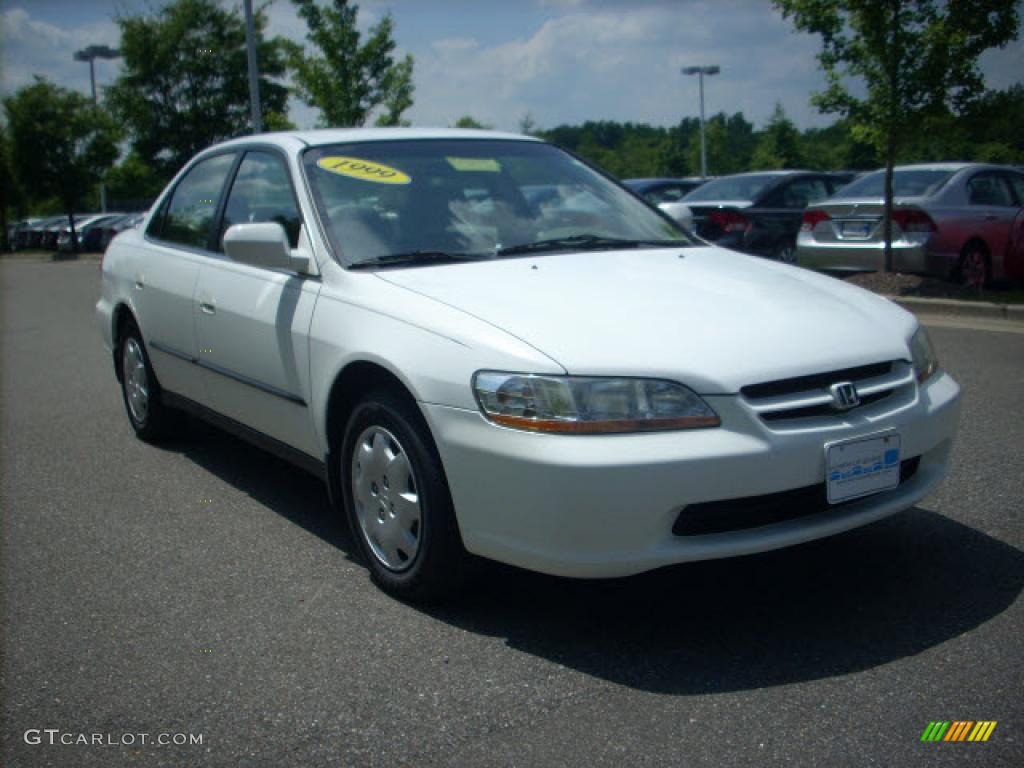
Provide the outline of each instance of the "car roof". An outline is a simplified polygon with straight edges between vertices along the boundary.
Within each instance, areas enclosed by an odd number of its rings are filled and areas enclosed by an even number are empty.
[[[222,148],[253,143],[271,144],[290,149],[305,147],[347,143],[427,139],[514,140],[520,141],[541,142],[539,138],[518,134],[487,130],[414,127],[396,127],[392,128],[338,128],[276,132],[248,135],[224,142],[215,146]]]

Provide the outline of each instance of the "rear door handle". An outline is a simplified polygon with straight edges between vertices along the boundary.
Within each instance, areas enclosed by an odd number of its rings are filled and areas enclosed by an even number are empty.
[[[216,312],[215,304],[211,302],[200,302],[199,306],[202,312],[209,315],[214,315]]]
[[[986,214],[984,218],[986,219],[984,220],[992,221],[996,220],[1000,217],[999,216],[995,214]]]
[[[143,278],[139,277],[135,280],[134,286],[135,290],[141,291],[145,287]]]

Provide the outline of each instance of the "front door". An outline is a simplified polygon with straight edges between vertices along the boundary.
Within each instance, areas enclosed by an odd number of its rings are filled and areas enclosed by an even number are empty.
[[[234,262],[223,255],[205,260],[200,270],[196,292],[195,321],[199,347],[198,357],[206,388],[206,401],[215,411],[317,458],[321,458],[308,403],[310,398],[308,333],[321,282],[316,278]],[[232,224],[276,221],[282,224],[295,248],[302,222],[284,159],[273,151],[247,151],[231,186],[216,246],[222,251],[223,232]]]

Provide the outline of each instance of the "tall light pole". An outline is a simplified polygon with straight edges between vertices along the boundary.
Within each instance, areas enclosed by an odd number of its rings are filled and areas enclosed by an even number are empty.
[[[681,68],[681,73],[685,75],[697,75],[699,80],[700,106],[700,131],[701,153],[701,177],[706,179],[707,173],[707,168],[705,134],[704,92],[703,79],[705,75],[712,76],[720,73],[720,67],[716,65],[709,66],[690,66]]]
[[[258,72],[254,17],[252,9],[252,0],[244,0],[244,6],[246,22],[246,37],[248,70],[252,132],[256,134],[262,132],[262,124]]]
[[[73,53],[73,59],[77,61],[88,61],[90,68],[91,93],[94,106],[98,104],[95,77],[94,62],[96,58],[109,59],[119,58],[120,54],[118,50],[105,45],[92,45]],[[106,212],[106,201],[105,186],[101,181],[100,188],[100,204],[101,212]]]

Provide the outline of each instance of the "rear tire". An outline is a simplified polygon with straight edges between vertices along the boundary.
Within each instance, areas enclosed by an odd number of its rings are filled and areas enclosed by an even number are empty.
[[[972,241],[965,246],[961,254],[955,274],[956,281],[962,285],[975,288],[979,291],[989,286],[991,281],[991,263],[990,254],[984,244],[978,241]]]
[[[418,602],[433,602],[456,593],[464,581],[468,558],[460,537],[449,490],[440,459],[424,418],[410,399],[390,390],[379,390],[366,395],[354,408],[344,432],[338,470],[346,514],[354,539],[375,583],[383,590],[400,599]]]
[[[788,264],[796,264],[796,246],[794,242],[790,241],[786,241],[776,245],[772,253],[772,258],[778,261]]]
[[[178,414],[163,404],[162,394],[139,331],[134,322],[130,322],[118,342],[117,355],[123,398],[131,425],[137,437],[148,442],[157,442],[170,436],[178,420]]]

